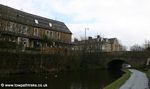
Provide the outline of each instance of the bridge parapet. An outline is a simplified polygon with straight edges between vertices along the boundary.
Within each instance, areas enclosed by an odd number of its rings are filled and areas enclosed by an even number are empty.
[[[141,52],[143,51],[138,52],[132,51],[124,51],[126,52],[122,51],[120,52],[107,52],[95,53],[85,54],[88,55],[88,56],[93,58],[90,59],[98,58],[96,59],[101,60],[103,66],[104,65],[106,68],[107,66],[107,65],[110,61],[118,59],[123,60],[128,63],[132,65],[134,67],[138,67],[145,66],[147,61],[147,58],[150,58],[150,52]],[[94,57],[92,57],[93,55]]]

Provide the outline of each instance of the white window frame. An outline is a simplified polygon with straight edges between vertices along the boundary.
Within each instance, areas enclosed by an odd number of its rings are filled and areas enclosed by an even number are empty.
[[[39,24],[38,20],[36,19],[34,20],[36,24]]]
[[[53,26],[52,23],[49,23],[49,26],[52,27]]]

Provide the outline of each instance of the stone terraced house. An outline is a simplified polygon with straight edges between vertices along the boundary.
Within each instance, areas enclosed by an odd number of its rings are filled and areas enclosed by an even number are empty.
[[[71,38],[72,34],[71,32],[66,25],[62,22],[46,18],[28,13],[6,6],[0,4],[0,40],[3,41],[7,41],[16,43],[23,46],[24,49],[30,49],[34,48],[49,52],[52,52],[52,50],[65,49],[69,48],[71,44]]]
[[[79,41],[76,39],[73,43],[74,45],[73,50],[78,51],[83,51],[91,53],[94,52],[110,52],[121,51],[121,45],[118,40],[117,38],[103,38],[98,35],[97,38],[94,38],[90,37],[86,40],[83,40]]]

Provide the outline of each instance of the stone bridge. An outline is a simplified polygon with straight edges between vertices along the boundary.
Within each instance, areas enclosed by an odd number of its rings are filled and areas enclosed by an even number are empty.
[[[124,63],[130,64],[132,67],[143,67],[149,65],[150,52],[134,52],[128,51],[126,52],[116,52],[106,53],[102,53],[102,57],[104,55],[106,56],[102,58],[104,58],[103,61],[104,65],[106,68],[118,65],[122,65]]]
[[[148,58],[150,58],[150,52],[146,51],[148,52],[139,52],[128,51],[124,52],[109,52],[93,53],[88,53],[85,55],[84,56],[86,57],[81,59],[86,59],[85,62],[87,59],[88,63],[95,61],[98,61],[97,62],[97,63],[95,62],[95,64],[97,64],[104,66],[106,68],[107,68],[113,65],[113,66],[118,65],[122,65],[124,63],[130,64],[132,67],[142,67],[146,66]]]

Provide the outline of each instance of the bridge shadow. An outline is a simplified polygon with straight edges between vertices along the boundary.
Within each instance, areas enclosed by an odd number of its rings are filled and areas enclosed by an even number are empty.
[[[114,59],[112,60],[111,61],[107,63],[107,66],[108,70],[117,71],[121,71],[123,67],[123,64],[127,64],[129,63],[122,59]]]
[[[122,75],[123,73],[124,75],[124,71],[122,71],[123,67],[123,64],[127,64],[129,63],[122,59],[113,59],[107,63],[107,69],[109,70],[110,74],[114,75],[112,76],[121,77]]]

